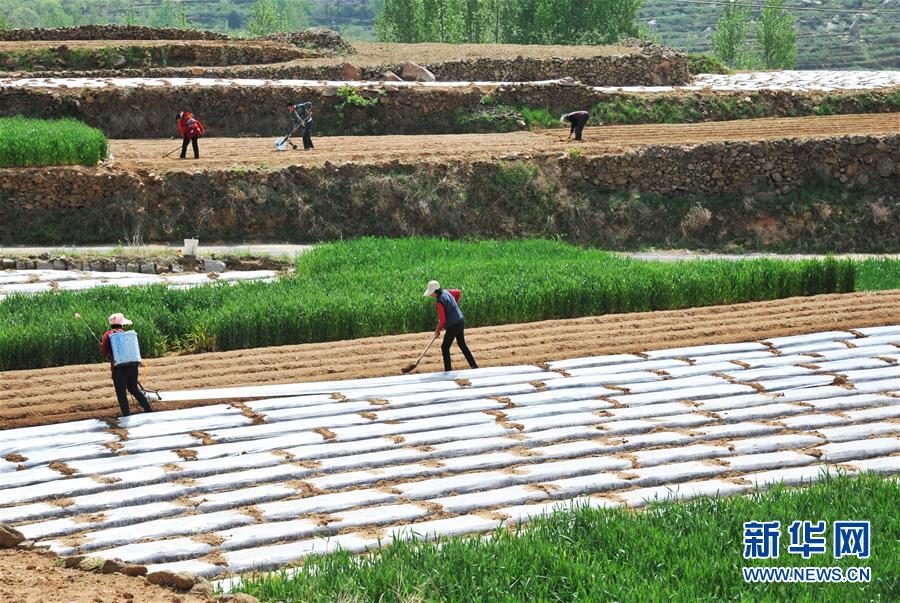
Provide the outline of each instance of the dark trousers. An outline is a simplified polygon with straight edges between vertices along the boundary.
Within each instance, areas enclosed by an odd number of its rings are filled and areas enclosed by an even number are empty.
[[[582,134],[583,130],[587,123],[589,119],[589,115],[581,115],[575,117],[573,121],[572,126],[575,136],[575,140],[579,141],[582,140]]]
[[[478,368],[475,360],[465,342],[464,335],[464,320],[460,322],[447,326],[445,332],[445,336],[441,347],[445,371],[452,371],[451,363],[450,348],[455,338],[459,347],[469,364],[470,368]]]
[[[194,156],[195,160],[199,158],[198,137],[184,137],[180,156],[183,160],[186,156],[186,153],[189,142],[192,144]]]
[[[312,122],[303,128],[302,136],[304,148],[306,150],[313,149],[314,147],[310,136],[312,127]]]
[[[129,402],[126,391],[131,393],[139,403],[144,412],[153,412],[146,397],[138,384],[139,365],[118,366],[112,369],[112,377],[122,417],[130,415],[129,406]]]

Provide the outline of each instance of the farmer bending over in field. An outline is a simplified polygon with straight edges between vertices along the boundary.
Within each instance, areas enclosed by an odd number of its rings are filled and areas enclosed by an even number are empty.
[[[108,317],[110,328],[102,337],[100,348],[101,353],[111,364],[113,382],[122,417],[130,414],[128,397],[126,391],[132,394],[145,412],[153,412],[144,392],[138,382],[138,376],[141,359],[136,333],[132,331],[126,331],[125,326],[134,324],[119,312]]]
[[[186,153],[189,142],[193,145],[194,160],[199,158],[198,139],[205,134],[205,130],[201,123],[190,112],[182,111],[177,114],[176,118],[179,130],[183,138],[183,142],[180,157],[180,159],[186,159]]]
[[[310,150],[314,148],[310,135],[313,124],[312,107],[311,102],[304,102],[300,103],[288,103],[287,105],[293,125],[293,129],[295,132],[298,128],[302,128],[302,137],[305,150]]]
[[[567,140],[571,139],[573,133],[574,133],[576,141],[582,141],[582,132],[589,119],[590,115],[588,111],[576,111],[564,115],[560,118],[560,122],[563,123],[569,122],[571,125],[570,133]]]
[[[438,338],[442,329],[446,326],[445,336],[441,347],[445,371],[451,371],[450,347],[455,339],[471,368],[478,368],[475,360],[465,342],[464,335],[464,317],[458,305],[461,295],[459,290],[447,289],[441,289],[438,281],[433,280],[428,283],[424,296],[435,298],[439,322],[434,334],[434,339]]]

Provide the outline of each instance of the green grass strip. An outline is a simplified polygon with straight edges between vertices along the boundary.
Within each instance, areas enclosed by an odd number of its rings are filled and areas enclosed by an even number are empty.
[[[857,278],[856,287],[857,291],[873,291],[900,288],[900,260],[882,258],[878,259],[869,259],[856,262],[856,274]]]
[[[108,142],[104,134],[99,130],[73,119],[46,120],[21,117],[0,118],[0,167],[26,167],[75,164],[91,166],[108,156]]]
[[[749,496],[657,504],[642,512],[584,508],[559,512],[514,531],[498,530],[492,538],[458,537],[438,542],[397,542],[362,557],[342,552],[306,560],[308,570],[290,578],[283,572],[246,577],[242,590],[264,601],[302,602],[313,601],[381,602],[396,601],[462,602],[565,601],[681,602],[756,601],[897,601],[900,596],[900,516],[897,512],[900,481],[866,474],[860,478],[835,477],[802,489],[779,487]],[[745,567],[870,567],[873,576],[869,584],[745,584],[741,569]],[[869,520],[871,524],[871,558],[863,560],[844,557],[836,561],[831,554],[832,524],[836,520]],[[778,560],[755,561],[742,559],[743,522],[781,520],[781,550]],[[827,553],[806,559],[787,552],[789,524],[795,520],[826,521]]]
[[[72,316],[77,311],[98,330],[104,328],[107,315],[121,311],[134,320],[145,358],[176,351],[230,350],[432,330],[436,323],[434,301],[421,296],[430,278],[462,291],[462,307],[468,327],[617,313],[683,308],[854,290],[855,275],[852,261],[822,260],[785,261],[768,259],[665,262],[642,261],[548,240],[461,242],[433,239],[366,239],[322,245],[298,258],[296,275],[273,283],[250,283],[175,290],[162,286],[122,289],[111,287],[86,291],[11,297],[0,303],[0,370],[100,361],[95,340]]]

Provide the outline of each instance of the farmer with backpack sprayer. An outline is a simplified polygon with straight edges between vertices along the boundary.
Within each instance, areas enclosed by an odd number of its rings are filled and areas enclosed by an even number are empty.
[[[116,313],[108,317],[110,329],[104,333],[100,342],[100,352],[111,364],[113,382],[122,417],[130,415],[129,404],[127,392],[131,393],[140,405],[144,412],[153,412],[147,398],[146,392],[142,389],[138,381],[141,358],[137,334],[133,331],[126,331],[125,326],[134,324],[121,313]],[[81,316],[76,314],[76,319]]]

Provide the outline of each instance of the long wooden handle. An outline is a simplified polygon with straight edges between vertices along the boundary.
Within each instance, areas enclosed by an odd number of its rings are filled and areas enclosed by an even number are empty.
[[[428,351],[429,350],[431,346],[437,338],[433,337],[429,342],[426,347],[415,362],[415,365],[418,365],[419,363]]]

